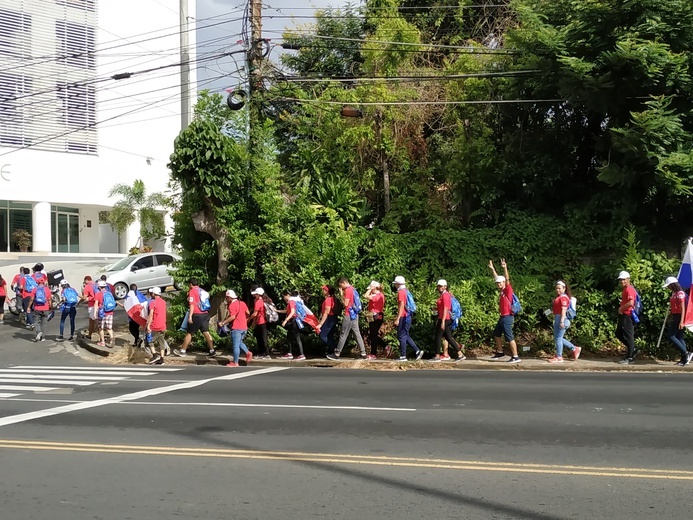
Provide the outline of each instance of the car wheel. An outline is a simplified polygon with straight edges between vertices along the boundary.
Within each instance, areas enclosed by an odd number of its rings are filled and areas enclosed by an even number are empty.
[[[124,299],[127,295],[129,289],[127,285],[121,282],[115,284],[114,289],[115,287],[115,295],[116,299]]]
[[[182,288],[180,284],[176,281],[174,281],[173,286],[175,290],[180,291]]]

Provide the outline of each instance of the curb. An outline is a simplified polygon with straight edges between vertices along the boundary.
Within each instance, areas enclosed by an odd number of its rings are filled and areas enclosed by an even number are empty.
[[[103,347],[99,347],[96,343],[94,343],[85,339],[80,331],[77,341],[77,345],[82,348],[96,355],[104,357],[108,357],[112,352],[112,350]]]

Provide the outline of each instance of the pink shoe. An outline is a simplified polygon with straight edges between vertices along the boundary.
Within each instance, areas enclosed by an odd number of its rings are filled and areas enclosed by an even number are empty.
[[[290,353],[288,353],[282,356],[281,355],[281,359],[289,360],[293,360],[293,355]]]
[[[573,351],[573,360],[577,361],[580,356],[582,348],[577,346],[576,346]]]
[[[300,355],[296,357],[295,356],[294,360],[306,360],[306,359],[305,355]]]
[[[245,359],[246,361],[246,365],[247,365],[252,361],[253,357],[253,356],[252,352],[249,351],[246,355]]]
[[[549,363],[562,363],[564,362],[563,357],[554,356],[554,357],[549,360]]]
[[[101,342],[101,341],[97,343],[97,346],[104,347],[106,346],[105,342]]]
[[[239,367],[238,363],[233,362],[230,362],[224,366],[228,367]]]
[[[366,357],[367,360],[376,360],[377,358],[377,356],[371,354]]]
[[[452,358],[448,355],[441,355],[440,357],[440,361],[450,361],[451,359]]]

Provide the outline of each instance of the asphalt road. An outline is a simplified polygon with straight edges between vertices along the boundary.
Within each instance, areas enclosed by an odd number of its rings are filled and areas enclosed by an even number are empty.
[[[121,367],[90,365],[73,355],[66,365],[47,364],[37,355],[34,363],[2,367],[0,386],[13,378],[54,388],[48,391],[2,391],[16,395],[0,399],[0,509],[3,519],[212,519],[399,518],[540,519],[595,518],[689,518],[693,478],[691,438],[690,374],[664,374],[420,371],[375,372],[321,368],[228,368],[209,366]]]

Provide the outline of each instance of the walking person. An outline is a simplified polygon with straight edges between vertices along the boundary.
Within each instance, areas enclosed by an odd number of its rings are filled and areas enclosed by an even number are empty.
[[[52,307],[52,301],[50,289],[46,286],[47,278],[44,276],[39,276],[38,284],[30,293],[29,309],[33,309],[33,322],[35,325],[36,334],[34,342],[45,341],[45,331],[49,313]]]
[[[148,313],[146,327],[147,342],[152,355],[148,364],[160,365],[164,364],[164,353],[166,345],[165,334],[167,327],[167,307],[166,303],[161,297],[161,289],[158,287],[154,287],[149,290],[152,297],[148,304]]]
[[[554,357],[548,361],[551,363],[563,363],[563,349],[566,348],[571,351],[573,360],[577,360],[581,352],[581,348],[574,345],[565,338],[565,334],[571,323],[567,316],[568,310],[570,309],[572,296],[570,289],[564,281],[560,280],[556,282],[555,290],[557,295],[552,304],[552,311],[554,319],[553,324],[553,334],[555,343],[556,353]]]
[[[0,324],[4,324],[4,313],[5,303],[7,295],[7,283],[5,279],[0,274]]]
[[[438,359],[445,360],[451,359],[447,353],[447,347],[443,348],[443,337],[447,342],[448,346],[452,346],[456,352],[456,361],[461,361],[466,359],[462,351],[462,347],[457,342],[452,335],[452,297],[447,288],[447,281],[441,278],[437,283],[437,289],[440,295],[436,303],[437,315],[435,339],[436,352],[443,352],[443,356]]]
[[[333,354],[328,354],[327,358],[333,360],[338,361],[350,333],[353,332],[355,339],[360,350],[360,359],[367,359],[364,341],[360,332],[358,320],[360,310],[360,299],[357,295],[357,293],[346,277],[342,277],[337,282],[343,297],[344,310],[339,340]]]
[[[385,341],[380,336],[380,330],[383,323],[384,317],[385,297],[382,291],[382,287],[380,283],[376,281],[371,281],[364,295],[364,299],[368,301],[368,310],[370,314],[368,318],[369,324],[369,335],[370,353],[366,359],[373,360],[377,359],[378,347],[385,349],[386,345]]]
[[[22,314],[20,317],[20,321],[25,317],[23,314],[23,303],[22,290],[20,284],[21,279],[23,278],[24,272],[24,268],[23,266],[19,268],[19,272],[14,276],[10,285],[11,290],[15,293],[15,308]]]
[[[98,292],[94,295],[95,302],[94,306],[96,315],[99,319],[99,341],[97,345],[102,347],[107,346],[105,342],[105,338],[108,333],[109,339],[108,349],[115,347],[115,336],[113,330],[113,317],[116,306],[116,302],[105,281],[100,280],[97,284]]]
[[[670,314],[667,325],[666,333],[667,337],[679,351],[681,355],[680,361],[674,364],[678,366],[685,366],[690,363],[693,356],[693,352],[688,352],[684,338],[686,307],[686,294],[676,277],[668,277],[662,287],[667,288],[671,291],[670,302]]]
[[[415,353],[417,362],[423,357],[424,351],[418,347],[410,335],[413,309],[411,309],[409,300],[413,300],[406,286],[406,279],[402,276],[396,276],[393,282],[397,291],[398,313],[395,322],[397,329],[397,335],[400,345],[400,354],[399,361],[406,361],[407,347],[411,347]]]
[[[173,354],[179,357],[185,357],[187,353],[187,348],[190,344],[192,340],[192,335],[199,331],[203,335],[209,350],[208,357],[214,357],[217,353],[214,348],[213,340],[209,332],[209,295],[200,288],[197,279],[191,278],[188,283],[189,287],[188,296],[188,318],[187,331],[183,343],[179,349],[174,349]]]
[[[30,268],[23,268],[24,273],[19,282],[19,286],[21,290],[22,304],[22,311],[25,318],[26,328],[32,331],[35,327],[32,306],[32,302],[33,300],[32,295],[37,286],[36,280],[31,275]]]
[[[333,355],[337,345],[336,335],[338,318],[341,311],[341,305],[336,296],[336,290],[333,286],[323,285],[321,289],[324,297],[321,307],[321,318],[318,327],[320,330],[319,336],[321,340],[327,347],[327,355]]]
[[[510,281],[509,273],[505,259],[501,259],[501,265],[505,275],[499,275],[496,271],[492,260],[489,261],[489,268],[491,269],[495,283],[500,292],[499,303],[499,309],[500,317],[495,328],[493,333],[496,349],[493,359],[500,359],[506,357],[501,344],[504,336],[511,350],[511,358],[506,362],[512,364],[522,362],[518,354],[517,345],[513,333],[514,315],[512,309],[512,305],[514,293]]]
[[[632,316],[637,296],[637,292],[631,284],[630,274],[626,271],[620,271],[618,278],[623,289],[620,304],[618,310],[618,322],[616,330],[616,338],[627,347],[626,357],[618,363],[621,364],[634,364],[635,350],[634,338],[635,330],[635,324]]]
[[[254,299],[253,306],[253,312],[249,318],[250,326],[253,327],[253,335],[256,340],[258,350],[257,359],[271,359],[269,348],[268,340],[267,319],[264,300],[263,301],[264,289],[261,287],[257,287],[250,292]]]
[[[231,324],[231,336],[233,352],[233,360],[226,365],[228,367],[238,367],[240,349],[245,353],[246,365],[247,367],[252,360],[253,356],[243,341],[247,335],[249,310],[245,302],[241,301],[233,290],[226,290],[226,298],[228,309],[228,317],[219,324],[220,327]]]
[[[88,310],[88,315],[89,323],[86,337],[90,340],[95,332],[98,332],[98,315],[95,306],[95,297],[98,289],[92,280],[92,277],[88,275],[84,277],[82,295],[82,301],[86,301]]]
[[[143,341],[140,334],[141,330],[141,327],[140,323],[131,317],[127,306],[137,301],[137,305],[141,305],[148,301],[143,293],[138,290],[138,286],[134,283],[129,286],[129,290],[124,301],[125,303],[122,305],[128,314],[128,325],[130,334],[133,336],[133,347],[140,347]],[[150,289],[150,294],[154,294],[153,293]]]
[[[58,341],[64,341],[64,333],[65,323],[68,317],[70,321],[70,335],[68,339],[71,342],[74,338],[75,328],[76,308],[79,301],[80,297],[76,290],[64,279],[60,281],[60,306],[61,312]]]
[[[283,297],[287,305],[286,309],[282,311],[286,316],[281,325],[287,330],[287,338],[289,350],[281,359],[294,360],[293,351],[293,345],[297,346],[300,354],[294,359],[299,360],[305,360],[301,336],[301,330],[297,321],[298,315],[296,306],[297,304],[295,297],[299,296],[298,292],[291,293],[285,290]]]

